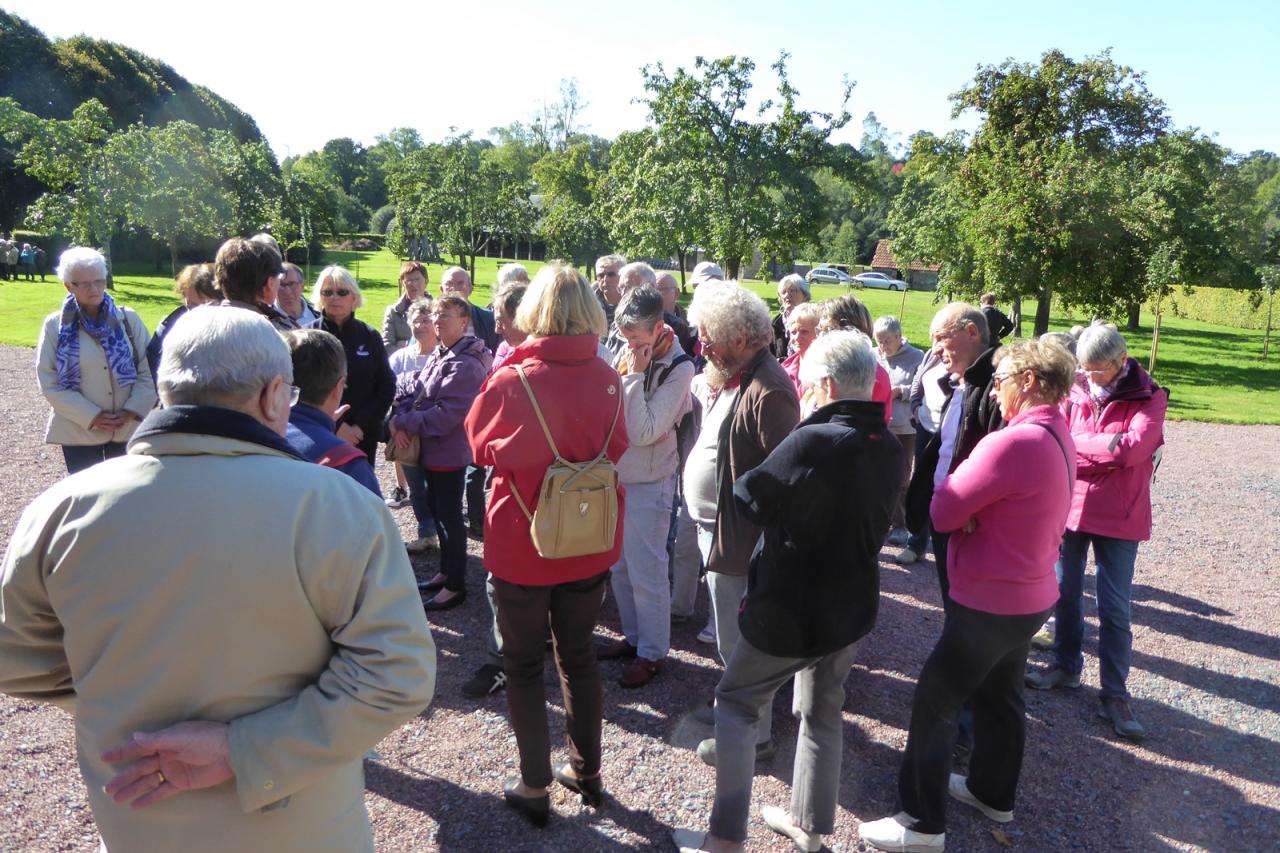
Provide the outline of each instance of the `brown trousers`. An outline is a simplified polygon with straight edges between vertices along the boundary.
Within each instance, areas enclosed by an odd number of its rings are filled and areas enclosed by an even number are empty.
[[[493,577],[498,622],[503,640],[502,655],[510,720],[518,745],[522,781],[531,788],[547,788],[553,780],[550,758],[550,745],[543,674],[548,620],[550,625],[564,702],[570,761],[576,775],[590,777],[599,774],[601,766],[602,686],[592,637],[609,571],[605,572],[583,580],[550,586],[521,586]]]

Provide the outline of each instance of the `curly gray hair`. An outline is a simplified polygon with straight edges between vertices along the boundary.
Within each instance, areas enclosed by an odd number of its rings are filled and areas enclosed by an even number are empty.
[[[749,346],[756,349],[769,345],[773,336],[772,323],[768,307],[758,295],[744,288],[736,281],[712,281],[704,282],[696,289],[689,310],[689,321],[705,330],[713,341],[728,343],[744,338]]]

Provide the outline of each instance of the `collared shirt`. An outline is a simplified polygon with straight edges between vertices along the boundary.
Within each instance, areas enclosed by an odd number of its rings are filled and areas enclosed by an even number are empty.
[[[939,457],[934,476],[934,484],[935,490],[941,487],[948,475],[954,455],[960,427],[964,396],[963,397],[964,384],[962,379],[953,388],[950,403],[945,410],[940,428],[940,440]]]

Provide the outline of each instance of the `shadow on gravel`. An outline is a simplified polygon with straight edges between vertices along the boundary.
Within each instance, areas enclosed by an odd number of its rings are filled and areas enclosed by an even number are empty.
[[[1143,584],[1133,584],[1131,588],[1131,601],[1136,602],[1153,601],[1163,603],[1186,612],[1200,616],[1232,616],[1231,612],[1195,598],[1156,587]]]
[[[1249,705],[1266,712],[1275,713],[1280,711],[1280,683],[1218,672],[1205,668],[1151,655],[1135,650],[1132,656],[1134,669],[1138,669],[1178,682],[1221,698]],[[1273,667],[1272,676],[1280,675]],[[1275,775],[1280,776],[1280,768]]]
[[[1229,648],[1264,660],[1280,660],[1280,642],[1276,637],[1242,628],[1193,613],[1178,613],[1134,602],[1132,606],[1132,621],[1164,633],[1201,643]]]

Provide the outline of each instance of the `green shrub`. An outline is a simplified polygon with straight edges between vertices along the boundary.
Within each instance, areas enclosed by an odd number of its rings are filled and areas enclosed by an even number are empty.
[[[386,235],[388,223],[395,217],[396,211],[395,206],[391,204],[387,204],[377,209],[373,214],[370,220],[369,227],[370,232]]]
[[[1211,324],[1250,329],[1260,329],[1265,327],[1267,311],[1266,294],[1259,290],[1242,290],[1226,288],[1193,287],[1188,290],[1178,286],[1162,303],[1162,310],[1174,316]],[[1143,309],[1148,312],[1154,311],[1154,306],[1149,302]]]

